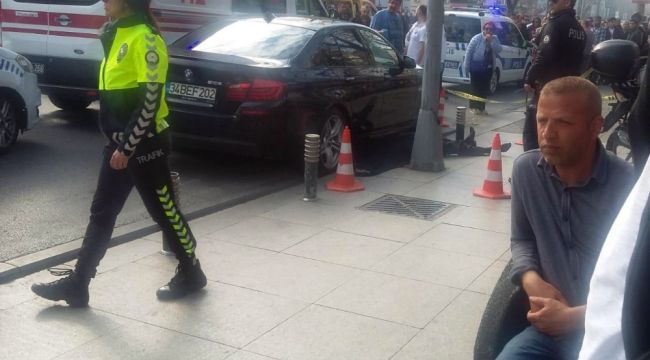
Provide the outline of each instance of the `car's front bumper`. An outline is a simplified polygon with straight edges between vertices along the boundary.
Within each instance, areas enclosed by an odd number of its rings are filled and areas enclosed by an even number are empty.
[[[41,92],[38,85],[37,76],[32,73],[25,73],[21,89],[19,91],[25,103],[25,107],[27,112],[26,130],[31,128],[40,120],[39,115],[39,107],[41,104]]]

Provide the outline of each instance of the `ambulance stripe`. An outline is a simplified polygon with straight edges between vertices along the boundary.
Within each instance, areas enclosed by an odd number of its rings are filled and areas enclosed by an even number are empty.
[[[36,34],[43,35],[47,35],[47,30],[33,28],[33,29],[22,28],[18,27],[2,26],[2,31],[6,33],[7,32],[23,33]]]

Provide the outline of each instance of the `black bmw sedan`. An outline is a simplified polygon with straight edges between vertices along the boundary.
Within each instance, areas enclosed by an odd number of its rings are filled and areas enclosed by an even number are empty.
[[[415,127],[420,98],[421,71],[416,69],[413,60],[399,56],[391,45],[380,35],[367,27],[328,19],[291,17],[240,19],[228,24],[213,24],[188,34],[170,46],[170,65],[166,96],[170,108],[171,127],[175,142],[188,146],[208,146],[215,149],[259,156],[301,159],[303,140],[306,133],[321,134],[321,169],[330,172],[336,169],[344,126],[350,126],[353,137],[378,137]]]

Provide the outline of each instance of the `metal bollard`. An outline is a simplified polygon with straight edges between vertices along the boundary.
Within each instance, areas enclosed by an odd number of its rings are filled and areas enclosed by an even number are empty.
[[[456,109],[456,142],[461,143],[464,139],[465,128],[467,108],[463,106],[458,106]]]
[[[317,198],[317,189],[318,169],[320,153],[320,136],[316,134],[305,134],[305,145],[304,158],[305,164],[304,169],[305,191],[303,201],[315,201]]]
[[[171,171],[170,174],[172,182],[172,187],[171,191],[173,200],[177,208],[180,209],[179,205],[180,193],[180,173],[173,171]],[[174,256],[174,253],[169,245],[170,241],[175,241],[167,237],[163,231],[162,244],[162,250],[159,252],[163,255],[170,256]]]

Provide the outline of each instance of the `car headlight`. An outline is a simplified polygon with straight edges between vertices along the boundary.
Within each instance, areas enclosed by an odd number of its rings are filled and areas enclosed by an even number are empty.
[[[32,64],[28,59],[21,55],[18,55],[15,60],[25,73],[33,73],[34,69]]]

